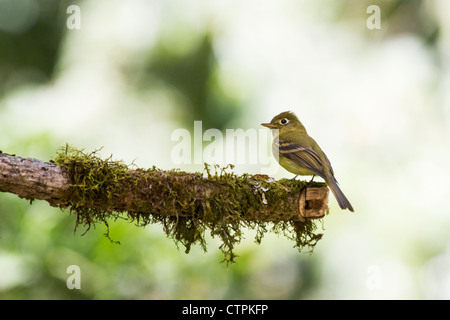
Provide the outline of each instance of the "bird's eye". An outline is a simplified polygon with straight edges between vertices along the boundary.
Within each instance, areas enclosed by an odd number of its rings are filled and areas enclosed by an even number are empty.
[[[289,122],[288,119],[285,118],[281,120],[280,123],[284,125],[288,123]]]

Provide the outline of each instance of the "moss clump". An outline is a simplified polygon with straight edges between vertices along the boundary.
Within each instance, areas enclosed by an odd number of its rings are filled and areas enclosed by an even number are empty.
[[[232,166],[225,168],[205,166],[205,173],[188,173],[176,170],[164,171],[156,168],[146,169],[131,169],[121,161],[113,161],[110,157],[104,160],[98,156],[98,150],[90,153],[75,149],[67,145],[57,153],[54,162],[65,169],[71,182],[71,187],[66,199],[60,207],[64,208],[69,207],[71,212],[76,214],[76,228],[81,224],[89,228],[97,223],[103,223],[107,228],[106,236],[109,238],[108,220],[122,218],[133,222],[140,226],[145,226],[152,223],[160,223],[167,235],[185,247],[187,254],[193,244],[198,244],[206,251],[206,233],[221,240],[220,250],[224,253],[224,259],[227,263],[235,260],[234,248],[243,239],[245,228],[253,229],[257,232],[255,240],[259,245],[266,231],[281,234],[294,241],[296,247],[300,250],[306,247],[312,250],[322,235],[315,233],[317,227],[315,221],[299,221],[294,209],[296,199],[291,196],[299,193],[307,185],[324,185],[319,183],[287,180],[275,181],[267,176],[237,175],[231,172]]]

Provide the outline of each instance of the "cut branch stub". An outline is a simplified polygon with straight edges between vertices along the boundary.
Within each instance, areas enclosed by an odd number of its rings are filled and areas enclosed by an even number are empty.
[[[321,187],[315,187],[305,188],[301,191],[299,200],[299,204],[300,216],[304,219],[301,219],[302,221],[308,219],[318,219],[323,218],[328,210],[328,199],[329,189],[325,186]]]

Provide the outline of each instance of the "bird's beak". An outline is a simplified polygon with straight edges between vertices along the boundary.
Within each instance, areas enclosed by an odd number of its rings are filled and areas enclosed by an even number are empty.
[[[262,123],[261,125],[271,129],[275,129],[276,128],[276,124],[272,123]]]

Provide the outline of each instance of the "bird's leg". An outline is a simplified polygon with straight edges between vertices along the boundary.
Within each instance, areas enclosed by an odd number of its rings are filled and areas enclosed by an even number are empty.
[[[311,180],[310,179],[309,183],[313,182],[315,176],[313,173]]]
[[[296,179],[299,174],[300,176],[300,173],[296,175],[295,174],[294,178],[291,179],[291,181],[295,180]]]

